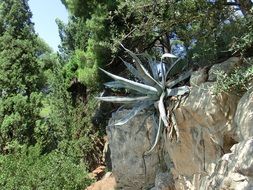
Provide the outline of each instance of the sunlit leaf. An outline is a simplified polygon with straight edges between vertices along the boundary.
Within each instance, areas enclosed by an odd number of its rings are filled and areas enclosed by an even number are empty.
[[[164,99],[166,94],[164,91],[160,97],[158,105],[159,113],[162,120],[165,126],[168,126],[168,123],[166,114],[166,110],[164,104]]]
[[[151,86],[150,86],[127,79],[124,78],[110,73],[102,69],[101,69],[103,72],[115,80],[120,81],[122,84],[126,85],[127,88],[137,91],[144,94],[152,94],[154,95],[158,93],[157,89]]]
[[[118,120],[113,124],[111,125],[116,125],[116,126],[120,125],[124,125],[125,124],[134,117],[141,111],[151,106],[154,103],[151,101],[147,101],[149,102],[140,102],[129,111],[129,113],[128,113],[119,120]]]
[[[192,71],[190,71],[192,70],[188,71],[179,76],[178,78],[172,81],[167,83],[166,86],[167,88],[171,88],[176,85],[180,82],[186,79],[191,76]]]
[[[150,149],[143,154],[146,156],[152,153],[158,143],[162,133],[164,125],[163,127],[163,123],[161,118],[159,115],[159,120],[158,129],[157,131],[155,140]]]
[[[161,59],[168,58],[176,58],[178,57],[174,55],[169,53],[166,53],[162,55],[161,58]]]
[[[174,96],[178,96],[183,95],[190,92],[190,88],[187,86],[183,86],[181,87],[177,87],[172,89],[168,89],[167,87],[166,92],[167,92],[166,97]]]
[[[127,97],[111,96],[107,96],[105,97],[96,97],[96,99],[107,102],[122,103],[129,104],[137,102],[137,101],[141,101],[150,100],[150,97],[149,96],[133,97]]]

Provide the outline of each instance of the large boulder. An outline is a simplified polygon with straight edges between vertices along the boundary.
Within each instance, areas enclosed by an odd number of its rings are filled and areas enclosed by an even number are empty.
[[[252,159],[253,151],[253,136],[247,140],[245,140],[239,143],[234,145],[231,149],[231,153],[225,154],[217,163],[217,164],[213,166],[213,171],[208,175],[200,180],[199,187],[195,187],[196,189],[209,190],[218,189],[227,190],[225,189],[234,190],[253,190],[253,157]]]
[[[156,175],[154,187],[150,190],[175,190],[174,181],[173,177],[171,173],[172,172],[166,172],[158,171]]]
[[[198,86],[203,83],[207,81],[208,77],[208,73],[207,70],[208,72],[207,68],[202,68],[196,71],[192,72],[190,79],[190,84],[193,88],[193,86]]]
[[[194,174],[198,174],[205,175],[211,165],[215,164],[220,157],[231,148],[231,146],[235,143],[232,131],[234,130],[233,118],[235,113],[238,100],[237,96],[222,94],[224,95],[212,95],[212,87],[213,83],[205,83],[197,87],[193,87],[189,96],[180,106],[181,107],[175,110],[175,114],[177,126],[180,135],[177,141],[168,141],[165,145],[166,150],[169,154],[174,166],[172,169],[173,176],[175,180],[177,189],[188,189],[193,187],[192,181],[194,180]]]
[[[237,140],[239,141],[244,140],[248,138],[253,136],[253,88],[252,88],[246,92],[240,100],[238,104],[237,109],[234,120],[237,126],[237,131],[236,129],[237,137],[238,137]]]
[[[144,189],[152,186],[154,183],[156,175],[156,171],[159,163],[159,159],[158,154],[156,151],[150,155],[144,158],[144,152],[148,150],[154,140],[154,133],[153,120],[151,116],[147,116],[147,113],[143,113],[138,115],[126,124],[122,126],[109,125],[106,130],[108,135],[110,149],[111,151],[112,171],[116,179],[117,184],[117,188],[127,190],[135,190]],[[130,110],[122,110],[124,111],[119,111],[113,114],[110,124],[112,124],[118,119],[127,114]]]

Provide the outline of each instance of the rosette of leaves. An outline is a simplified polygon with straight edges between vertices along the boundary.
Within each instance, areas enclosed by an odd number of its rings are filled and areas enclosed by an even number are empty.
[[[170,73],[177,63],[178,63],[179,59],[171,63],[167,69],[164,65],[163,60],[167,58],[173,59],[178,58],[174,55],[169,53],[162,54],[160,68],[159,70],[157,62],[149,57],[148,60],[149,70],[145,68],[141,60],[136,54],[122,46],[130,55],[134,61],[134,66],[126,61],[122,60],[129,71],[135,78],[137,80],[132,80],[119,76],[115,75],[104,70],[100,68],[103,72],[115,81],[105,83],[105,87],[106,86],[113,89],[121,89],[123,88],[129,90],[131,93],[127,96],[113,96],[97,97],[98,100],[109,102],[125,104],[133,108],[125,116],[112,124],[117,126],[126,124],[130,120],[135,116],[141,111],[145,109],[149,109],[154,106],[158,112],[158,125],[155,121],[156,132],[157,130],[155,140],[153,144],[149,150],[145,153],[146,155],[152,152],[157,144],[162,133],[164,127],[169,127],[169,119],[171,115],[170,111],[165,109],[165,99],[169,97],[177,96],[181,96],[190,92],[190,88],[186,85],[182,86],[178,86],[178,84],[186,79],[191,75],[191,71],[185,72],[178,77],[174,80],[169,80],[170,76]]]

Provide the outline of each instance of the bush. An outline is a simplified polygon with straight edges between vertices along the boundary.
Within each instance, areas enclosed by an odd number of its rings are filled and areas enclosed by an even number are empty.
[[[240,35],[234,36],[233,41],[231,44],[231,51],[236,52],[240,52],[244,54],[250,53],[252,57],[253,38],[253,14],[246,15],[246,17],[239,20],[236,29],[240,31],[241,31]],[[253,8],[251,12],[252,13],[253,13]],[[251,52],[246,52],[249,51]]]
[[[41,151],[38,145],[37,146],[28,148],[21,148],[21,150],[9,155],[0,155],[0,185],[1,189],[10,190],[18,189],[21,190],[35,190],[33,189],[42,190],[78,190],[85,189],[92,181],[88,178],[87,173],[84,166],[75,164],[72,160],[61,153],[56,151],[54,151],[48,154],[41,155]]]
[[[216,94],[224,92],[227,93],[233,93],[239,95],[246,91],[252,86],[253,74],[253,67],[252,63],[248,63],[248,66],[246,67],[240,67],[236,69],[229,75],[223,72],[216,73],[217,75],[217,81],[214,87],[214,93]]]

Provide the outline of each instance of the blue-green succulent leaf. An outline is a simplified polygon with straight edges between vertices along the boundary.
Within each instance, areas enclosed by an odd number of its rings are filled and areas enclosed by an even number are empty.
[[[158,104],[159,113],[161,118],[163,122],[166,127],[169,125],[167,120],[166,111],[164,104],[164,99],[166,94],[164,91],[160,97]]]
[[[131,64],[127,62],[122,59],[120,60],[122,60],[124,64],[133,76],[137,77],[137,78],[143,82],[144,82],[143,79],[136,68],[134,68]]]
[[[171,64],[166,73],[166,77],[165,75],[166,79],[167,79],[169,75],[172,70],[177,64],[181,59],[182,58],[178,58],[176,61]]]
[[[111,125],[115,125],[117,126],[126,124],[126,123],[134,117],[141,111],[151,106],[153,103],[152,101],[148,101],[146,102],[138,102],[138,104],[132,108],[130,112],[125,116],[119,120],[117,121],[113,124]]]
[[[182,87],[177,87],[172,89],[168,89],[167,87],[166,92],[166,97],[174,96],[178,96],[186,94],[190,92],[190,88],[187,86],[180,86]]]
[[[136,54],[131,51],[127,49],[121,44],[121,45],[132,57],[135,61],[135,65],[137,70],[141,76],[142,78],[145,82],[145,84],[152,86],[155,86],[160,92],[161,84],[156,81],[143,66],[141,61]]]
[[[151,56],[149,54],[145,53],[142,53],[144,54],[140,54],[143,55],[148,61],[148,63],[152,73],[152,77],[158,82],[159,82],[159,75],[157,64],[158,66],[158,64],[155,59],[154,61]]]
[[[161,118],[159,115],[159,123],[157,128],[158,128],[155,140],[153,144],[149,150],[144,153],[145,156],[149,155],[151,152],[152,154],[152,152],[155,148],[157,144],[158,143],[162,133],[164,125],[163,127],[163,123]]]
[[[153,99],[148,96],[134,97],[127,97],[111,96],[106,96],[104,97],[97,97],[95,98],[101,101],[109,102],[118,103],[130,104],[135,103],[139,101],[151,100]]]
[[[174,55],[169,53],[166,53],[162,55],[161,58],[161,59],[168,58],[176,58],[178,57]]]
[[[167,82],[166,86],[167,88],[171,88],[176,85],[180,82],[186,79],[191,76],[192,70],[188,71],[182,74],[176,79],[170,82]]]
[[[122,84],[126,85],[127,88],[137,91],[143,94],[157,95],[158,94],[158,90],[155,88],[151,86],[150,86],[127,79],[124,78],[110,73],[100,68],[103,72],[112,78],[117,81],[120,81]]]
[[[113,81],[105,83],[104,84],[105,86],[111,88],[119,89],[122,88],[126,88],[126,85],[123,84],[119,81]]]
[[[151,69],[152,73],[153,76],[156,81],[159,81],[159,75],[157,67],[157,65],[156,61],[150,60],[148,62]]]

